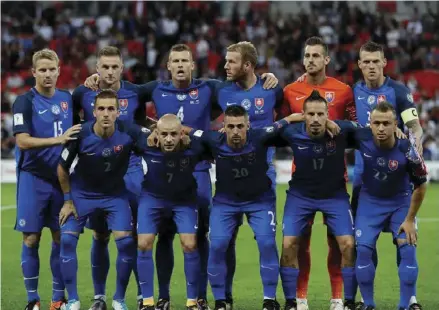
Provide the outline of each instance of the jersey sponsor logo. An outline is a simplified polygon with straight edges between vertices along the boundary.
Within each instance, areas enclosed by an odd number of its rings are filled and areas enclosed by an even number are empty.
[[[15,127],[17,125],[23,125],[24,123],[23,114],[21,113],[15,113],[13,117]]]
[[[300,150],[304,150],[310,148],[306,146],[303,147],[299,146],[298,149]]]
[[[193,135],[197,137],[201,137],[203,135],[203,131],[201,130],[196,130]]]
[[[49,110],[46,109],[44,110],[39,110],[38,113],[39,115],[43,114]]]
[[[335,140],[331,140],[326,142],[326,148],[328,153],[332,153],[335,152],[336,148],[336,144]]]
[[[248,99],[244,99],[243,101],[242,99],[241,106],[247,110],[249,110],[251,106],[251,101]]]
[[[259,110],[261,110],[263,108],[264,104],[264,98],[255,98],[255,107]]]
[[[379,95],[377,99],[378,104],[379,103],[385,101],[386,101],[386,96],[384,95]]]
[[[64,113],[67,113],[68,111],[68,103],[64,101],[60,103],[60,105]]]
[[[229,106],[237,104],[234,102],[226,102],[226,106]]]
[[[186,168],[189,164],[190,161],[188,157],[184,157],[186,158],[182,158],[180,161],[180,167],[182,168]]]
[[[180,94],[182,93],[176,95],[176,96],[179,101],[184,101],[187,97],[187,95],[185,94]]]
[[[325,92],[325,98],[328,103],[332,103],[334,101],[335,97],[335,92],[331,92],[333,91],[329,92]]]
[[[168,162],[167,160],[167,166],[171,168],[174,168],[175,166],[175,162],[173,160],[169,160]]]
[[[198,98],[198,89],[194,89],[190,91],[189,94],[190,98],[195,100],[196,99]]]
[[[385,159],[382,157],[378,157],[377,160],[377,164],[382,167],[384,167],[386,163]]]
[[[375,102],[375,96],[371,95],[369,97],[368,95],[367,101],[369,105],[373,105]]]
[[[127,109],[128,105],[128,99],[119,99],[119,109],[123,111],[125,111]]]
[[[300,100],[306,97],[307,96],[298,96],[297,95],[296,100]]]
[[[111,154],[111,149],[109,148],[104,148],[102,152],[102,156],[105,157],[109,157]]]
[[[57,105],[52,105],[52,106],[51,110],[53,114],[58,115],[60,114],[61,110],[59,106]]]
[[[399,164],[397,160],[389,160],[388,166],[391,171],[393,171],[397,170],[398,166],[398,164]]]
[[[364,97],[358,96],[358,100],[362,100],[366,98],[367,97]]]
[[[123,149],[123,145],[117,145],[113,147],[115,153],[117,154],[121,153]]]
[[[410,93],[408,93],[407,96],[407,100],[412,103],[414,103],[414,99],[412,94]]]
[[[313,151],[318,154],[322,153],[323,151],[323,146],[321,145],[316,145],[313,147]]]

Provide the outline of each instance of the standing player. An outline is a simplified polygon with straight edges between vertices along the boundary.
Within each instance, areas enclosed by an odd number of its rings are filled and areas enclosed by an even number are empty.
[[[13,129],[17,145],[17,216],[15,229],[23,233],[23,241],[21,257],[21,265],[28,298],[27,310],[40,310],[40,297],[38,293],[39,268],[40,264],[38,252],[42,229],[47,226],[52,232],[52,249],[50,257],[50,263],[52,274],[53,292],[50,310],[61,309],[65,303],[63,281],[60,268],[60,238],[58,216],[62,206],[62,193],[56,177],[56,169],[63,144],[71,140],[73,135],[80,131],[80,125],[72,127],[72,99],[70,93],[56,88],[56,83],[59,76],[59,60],[57,54],[53,51],[46,48],[35,53],[32,58],[32,72],[37,84],[34,88],[22,95],[18,96],[13,105]]]
[[[398,123],[396,110],[392,104],[386,101],[382,101],[375,106],[370,115],[370,129],[364,128],[357,132],[357,147],[361,154],[364,165],[364,171],[362,175],[362,185],[357,213],[355,222],[357,249],[356,274],[365,305],[362,309],[369,310],[375,309],[374,290],[375,267],[372,258],[380,232],[388,225],[400,252],[400,259],[398,271],[400,282],[400,296],[399,309],[421,309],[420,305],[410,305],[410,298],[415,295],[416,280],[418,275],[418,267],[416,256],[417,233],[416,228],[416,215],[423,201],[426,190],[426,169],[422,158],[409,140],[400,140],[395,138],[395,133]],[[413,194],[410,182],[414,184]]]
[[[60,223],[62,227],[61,245],[62,273],[69,297],[68,310],[80,310],[80,303],[77,288],[77,276],[78,264],[76,251],[79,235],[82,232],[88,218],[97,209],[102,210],[103,217],[112,231],[114,236],[118,253],[116,264],[116,289],[113,299],[112,306],[114,310],[126,310],[125,295],[132,269],[135,262],[135,243],[132,235],[131,218],[132,214],[129,205],[129,201],[125,186],[124,177],[127,171],[132,150],[145,148],[148,129],[135,126],[126,126],[121,122],[116,123],[116,119],[119,115],[119,102],[117,93],[110,89],[101,91],[95,98],[93,115],[97,120],[84,123],[77,140],[65,146],[61,154],[61,159],[58,168],[58,178],[64,193],[64,205],[60,213]],[[73,173],[69,176],[69,170],[76,156],[78,156],[78,161]]]
[[[123,70],[122,55],[117,47],[108,46],[101,49],[98,54],[98,59],[96,69],[100,76],[98,89],[111,89],[117,92],[119,104],[119,120],[129,125],[135,122],[140,125],[146,125],[146,109],[144,105],[148,98],[146,92],[138,86],[126,81],[120,80]],[[108,246],[110,235],[106,222],[101,220],[103,211],[99,210],[90,217],[86,227],[93,229],[93,234],[91,254],[92,277],[94,288],[94,300],[90,310],[96,310],[103,308],[106,302],[105,289],[110,264]],[[140,157],[132,154],[126,176],[124,177],[126,188],[128,189],[130,205],[133,211],[134,223],[137,212],[137,207],[144,173]],[[85,121],[90,121],[94,120],[94,110],[95,99],[98,92],[90,89],[84,86],[78,86],[73,93],[73,102],[75,114],[79,114],[82,109]],[[138,289],[137,295],[139,306],[141,305],[141,299],[140,286],[138,285],[136,268],[134,268]]]
[[[193,174],[195,167],[202,157],[204,152],[203,148],[194,143],[188,149],[188,143],[184,143],[182,136],[183,132],[181,123],[176,115],[167,114],[160,118],[157,124],[157,129],[160,148],[150,147],[144,152],[143,157],[148,166],[148,172],[145,177],[142,187],[142,192],[139,205],[138,228],[138,255],[137,262],[143,298],[143,305],[142,310],[152,310],[157,309],[154,305],[154,266],[152,254],[155,237],[158,232],[160,223],[165,219],[171,219],[176,225],[179,234],[184,255],[184,267],[186,278],[187,299],[186,308],[190,310],[200,309],[197,304],[198,284],[200,268],[200,256],[197,249],[196,232],[198,228],[197,191],[197,183]]]
[[[286,201],[283,221],[284,229],[283,248],[280,271],[286,302],[285,310],[296,309],[297,305],[295,300],[298,274],[299,274],[298,250],[301,236],[308,228],[309,218],[314,216],[317,211],[321,211],[332,234],[336,236],[342,255],[342,272],[345,299],[344,308],[348,310],[353,310],[356,287],[354,264],[355,254],[353,232],[353,221],[349,203],[349,196],[346,190],[344,152],[347,147],[346,130],[354,127],[356,123],[345,121],[336,121],[341,127],[341,134],[333,138],[325,136],[325,123],[328,118],[328,109],[326,100],[320,96],[318,91],[314,91],[306,99],[303,107],[305,119],[305,124],[290,125],[283,131],[281,136],[289,143],[294,153],[294,162],[296,169],[292,175]]]
[[[351,88],[347,85],[331,77],[327,77],[324,70],[331,60],[328,54],[328,47],[320,37],[310,37],[305,41],[305,45],[303,62],[306,72],[304,82],[298,81],[288,85],[284,89],[285,104],[282,110],[283,115],[302,112],[305,99],[310,95],[313,90],[318,90],[321,96],[325,98],[328,103],[329,120],[346,120],[356,121],[356,116],[354,102]],[[343,310],[342,291],[341,256],[336,239],[328,230],[327,238],[329,249],[327,261],[331,285],[332,295],[330,310]],[[297,287],[297,310],[308,310],[307,299],[308,285],[311,266],[310,244],[311,238],[313,217],[307,229],[301,237],[301,243],[299,249],[300,272]],[[293,171],[295,170],[293,161]]]
[[[416,108],[410,90],[402,84],[384,76],[383,70],[387,63],[382,46],[373,42],[368,42],[361,47],[359,57],[358,64],[365,80],[358,83],[354,86],[354,97],[360,125],[365,126],[369,126],[371,112],[374,106],[383,101],[389,101],[394,107],[397,114],[398,127],[404,131],[404,125],[413,131],[416,137],[416,143],[419,153],[422,154],[421,138],[423,133],[418,117]],[[352,199],[352,206],[354,213],[358,202],[358,196],[361,189],[361,177],[363,170],[363,161],[360,153],[356,150]],[[411,299],[411,304],[413,304],[413,309],[418,309],[416,298],[414,295]],[[377,265],[377,256],[374,252],[374,261],[376,267]],[[399,261],[400,254],[397,246],[397,256]]]

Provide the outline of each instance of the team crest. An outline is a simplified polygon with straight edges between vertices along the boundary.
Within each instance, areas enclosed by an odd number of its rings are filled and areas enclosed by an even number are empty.
[[[382,157],[378,157],[377,160],[377,164],[382,167],[384,167],[386,163],[385,164],[385,159]]]
[[[119,99],[119,109],[123,111],[125,111],[127,109],[128,105],[128,99]]]
[[[184,101],[187,97],[187,95],[185,94],[180,94],[182,93],[176,95],[176,96],[179,101]]]
[[[375,96],[371,95],[369,97],[368,95],[367,101],[369,105],[373,105],[375,102]]]
[[[68,103],[64,101],[60,103],[62,109],[64,113],[67,113],[68,111]]]
[[[334,101],[335,97],[335,93],[333,92],[325,92],[325,98],[327,102],[328,103],[332,103]]]
[[[251,106],[251,103],[249,99],[244,99],[243,101],[242,99],[241,106],[247,110],[249,110]]]
[[[391,171],[393,171],[397,170],[398,166],[398,161],[396,160],[389,160],[388,166]]]
[[[58,115],[59,115],[61,111],[59,106],[57,105],[52,105],[52,106],[51,110],[53,114]]]
[[[255,107],[259,110],[261,110],[263,108],[264,104],[264,99],[262,98],[255,98]]]
[[[182,168],[186,168],[188,166],[189,162],[189,158],[185,157],[186,158],[182,158],[180,161],[180,167]]]
[[[190,98],[194,100],[198,98],[198,89],[194,89],[190,91],[189,94]]]
[[[327,142],[326,143],[326,148],[328,153],[332,153],[335,152],[336,148],[336,144],[335,140],[331,140]]]
[[[111,154],[111,149],[109,148],[104,148],[102,152],[102,156],[105,157],[109,157]]]
[[[167,166],[171,168],[174,168],[175,166],[175,162],[173,160],[169,160],[168,162],[167,160]]]
[[[377,99],[377,102],[380,103],[384,101],[386,101],[386,96],[384,95],[379,95]]]
[[[118,145],[113,147],[115,153],[117,154],[121,152],[122,152],[123,148],[123,145]]]
[[[313,150],[315,153],[319,154],[323,152],[323,146],[321,145],[314,145]]]

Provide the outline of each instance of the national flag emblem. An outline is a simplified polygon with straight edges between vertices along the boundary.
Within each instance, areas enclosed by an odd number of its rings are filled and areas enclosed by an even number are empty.
[[[189,94],[190,98],[194,100],[198,98],[198,89],[194,89],[190,91]]]
[[[333,92],[325,92],[325,98],[327,102],[327,103],[331,103],[335,98],[335,93]]]
[[[263,108],[264,104],[264,98],[255,98],[255,107],[259,110],[261,110]]]
[[[121,152],[122,152],[123,148],[123,145],[116,145],[118,146],[114,146],[114,149],[113,147],[115,153],[117,154]]]
[[[127,109],[128,105],[128,99],[119,99],[119,109],[123,111]]]
[[[398,161],[396,160],[389,160],[389,161],[388,165],[390,170],[393,171],[395,171],[398,167]]]
[[[64,113],[67,113],[68,111],[68,103],[64,101],[60,103],[62,109]]]
[[[384,95],[379,95],[377,98],[377,102],[379,103],[385,101],[386,101],[386,96]]]

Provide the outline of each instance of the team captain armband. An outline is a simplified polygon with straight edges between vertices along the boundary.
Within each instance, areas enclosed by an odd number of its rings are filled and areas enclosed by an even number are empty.
[[[418,119],[418,114],[416,108],[410,108],[405,110],[401,113],[401,117],[404,123],[404,124],[412,120]]]

